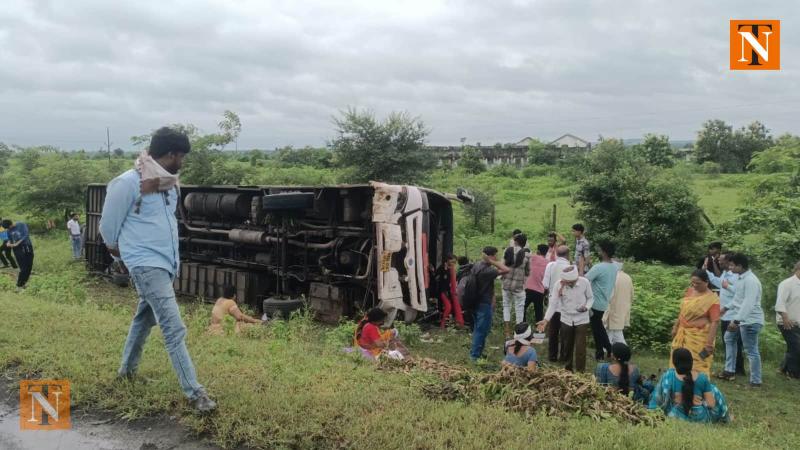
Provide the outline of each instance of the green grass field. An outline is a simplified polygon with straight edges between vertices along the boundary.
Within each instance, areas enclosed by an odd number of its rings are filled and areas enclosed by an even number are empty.
[[[553,175],[532,177],[504,178],[485,173],[474,176],[465,176],[460,173],[437,172],[431,180],[431,187],[444,192],[455,192],[456,188],[463,187],[493,192],[496,204],[496,225],[494,234],[465,237],[465,219],[461,205],[454,206],[456,225],[455,253],[459,255],[466,253],[473,258],[478,256],[482,247],[488,245],[505,245],[513,229],[519,228],[528,234],[533,244],[545,241],[546,234],[551,228],[554,205],[556,210],[556,230],[567,238],[568,242],[572,244],[571,226],[579,220],[576,206],[572,202],[573,185],[570,180]],[[744,202],[749,189],[749,184],[757,175],[726,174],[710,176],[693,174],[686,171],[676,171],[676,182],[689,183],[698,197],[700,206],[714,224],[720,224],[735,217],[736,208]]]
[[[324,328],[303,317],[261,328],[245,337],[209,337],[203,332],[208,322],[209,306],[190,302],[181,305],[188,330],[188,345],[202,381],[221,406],[213,417],[204,418],[192,415],[183,399],[165,351],[160,333],[155,330],[145,348],[140,374],[148,382],[121,383],[113,380],[135,302],[132,289],[120,289],[86,276],[81,266],[70,262],[67,237],[36,238],[37,261],[29,289],[23,294],[12,294],[13,277],[9,274],[0,275],[0,313],[4,319],[0,332],[0,364],[10,376],[67,378],[72,381],[73,401],[79,408],[103,409],[122,417],[133,418],[163,413],[179,416],[185,425],[227,448],[242,444],[258,448],[379,448],[416,449],[523,448],[657,448],[661,449],[792,448],[797,442],[796,422],[800,409],[797,399],[798,383],[777,377],[775,358],[765,361],[765,388],[754,392],[738,384],[723,384],[735,421],[727,426],[705,426],[668,421],[654,428],[580,418],[565,420],[539,415],[527,417],[490,405],[428,400],[421,392],[416,377],[376,371],[371,365],[340,352],[348,337],[347,327]],[[433,342],[415,344],[411,352],[464,365],[469,338],[462,332],[433,332],[429,336]],[[644,354],[634,357],[647,374],[665,366],[665,355]],[[500,334],[496,327],[490,339],[490,362],[499,360]],[[478,370],[495,370],[491,364]]]

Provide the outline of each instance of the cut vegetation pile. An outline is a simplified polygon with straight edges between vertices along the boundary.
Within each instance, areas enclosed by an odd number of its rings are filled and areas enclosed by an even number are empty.
[[[400,362],[383,359],[380,366],[383,370],[399,371],[409,374],[435,375],[434,380],[427,379],[422,382],[421,389],[428,398],[451,401],[479,401],[500,405],[510,410],[527,415],[543,414],[560,417],[588,416],[596,420],[605,419],[615,419],[629,423],[653,426],[664,419],[662,415],[648,411],[641,405],[615,391],[597,384],[590,376],[561,370],[542,369],[532,372],[505,365],[498,373],[481,374],[462,367],[454,366],[431,359],[426,358],[417,360]]]

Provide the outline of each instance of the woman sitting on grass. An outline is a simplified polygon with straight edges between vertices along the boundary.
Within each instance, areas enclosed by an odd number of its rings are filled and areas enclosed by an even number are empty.
[[[523,322],[516,325],[514,332],[514,339],[506,342],[505,347],[505,357],[501,365],[508,365],[527,369],[533,371],[537,369],[537,355],[535,350],[531,345],[530,340],[533,335],[533,331],[528,323]]]
[[[672,363],[674,367],[665,372],[652,394],[649,405],[649,409],[662,409],[668,417],[673,417],[693,422],[710,423],[726,423],[731,420],[728,412],[728,408],[724,397],[717,387],[711,383],[707,375],[693,370],[693,355],[688,349],[678,348],[673,351],[672,358]]]
[[[221,336],[224,335],[223,324],[224,319],[228,314],[236,320],[235,331],[238,335],[248,324],[260,324],[262,321],[249,316],[241,312],[237,304],[235,287],[227,284],[223,289],[223,296],[215,301],[211,314],[211,322],[207,330],[209,334]]]
[[[636,389],[638,379],[640,375],[637,366],[629,364],[631,357],[631,353],[630,349],[627,345],[618,342],[612,345],[612,363],[598,363],[595,372],[595,377],[598,383],[604,385],[613,386],[619,390],[623,395],[627,395]]]
[[[380,327],[384,322],[387,316],[386,312],[379,308],[372,308],[363,319],[359,322],[355,332],[354,341],[354,346],[358,347],[366,358],[374,360],[383,354],[393,359],[404,359],[408,354],[408,352],[398,339],[398,333],[396,329],[392,329],[381,331]]]

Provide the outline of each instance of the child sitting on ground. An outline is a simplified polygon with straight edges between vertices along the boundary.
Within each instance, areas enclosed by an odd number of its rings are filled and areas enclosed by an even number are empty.
[[[387,313],[379,308],[372,308],[363,319],[359,322],[355,332],[354,341],[354,346],[360,349],[363,356],[369,359],[374,360],[383,354],[393,359],[404,359],[408,356],[408,352],[398,338],[398,333],[396,329],[392,329],[381,331],[380,327],[387,317]]]

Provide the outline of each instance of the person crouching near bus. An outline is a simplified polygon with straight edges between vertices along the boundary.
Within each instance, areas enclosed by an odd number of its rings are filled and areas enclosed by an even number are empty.
[[[377,360],[379,356],[384,355],[392,359],[405,359],[408,355],[408,351],[398,339],[398,333],[396,329],[390,329],[381,331],[380,327],[384,322],[388,314],[381,309],[376,307],[371,309],[363,319],[357,325],[354,338],[354,346],[360,350],[363,356],[371,360]]]
[[[239,309],[236,294],[236,288],[232,285],[225,285],[223,288],[223,296],[217,299],[211,313],[211,321],[207,330],[208,334],[220,336],[224,335],[223,322],[226,316],[231,315],[236,321],[234,330],[237,335],[239,334],[250,325],[255,324],[261,324],[262,320],[254,318],[244,313]]]

